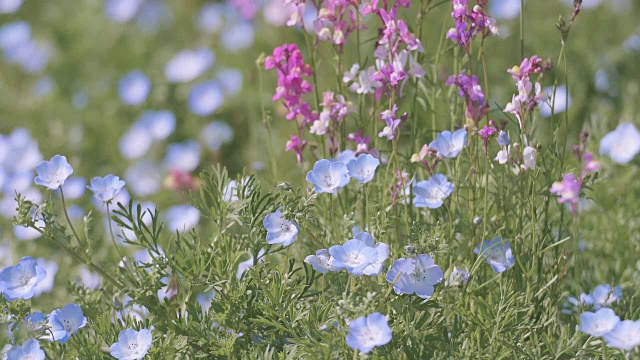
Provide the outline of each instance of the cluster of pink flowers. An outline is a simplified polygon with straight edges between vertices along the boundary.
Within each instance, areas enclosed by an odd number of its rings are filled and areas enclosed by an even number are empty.
[[[447,86],[456,85],[459,90],[459,96],[465,98],[465,111],[466,117],[476,123],[478,122],[487,114],[489,106],[485,101],[485,96],[480,85],[479,86],[477,75],[467,76],[464,71],[457,76],[451,75],[445,84]]]
[[[536,82],[534,86],[530,79],[532,75],[541,73],[547,69],[548,65],[543,63],[542,59],[533,55],[530,59],[525,58],[520,65],[507,70],[512,76],[516,83],[518,94],[512,96],[512,101],[507,104],[504,111],[514,114],[519,121],[522,128],[523,125],[522,113],[532,110],[540,102],[544,102],[548,100],[547,94],[541,90],[541,84]]]
[[[338,45],[340,50],[347,41],[348,37],[356,28],[357,21],[356,16],[357,6],[357,2],[345,0],[325,0],[322,7],[318,13],[318,17],[313,23],[315,33],[316,32],[318,41],[330,40],[332,44]],[[346,22],[349,18],[349,23]]]
[[[455,27],[450,29],[447,34],[446,38],[456,41],[468,54],[470,50],[470,45],[473,40],[479,34],[485,36],[489,34],[497,35],[498,31],[496,21],[487,15],[486,10],[487,0],[477,0],[476,5],[470,8],[467,0],[453,0],[453,12],[451,14],[455,21]]]
[[[600,169],[600,165],[598,161],[594,160],[592,154],[588,152],[584,152],[583,161],[584,159],[584,165],[581,174],[577,179],[573,173],[565,174],[562,180],[554,183],[550,188],[550,192],[558,196],[558,203],[568,203],[570,204],[573,215],[576,215],[583,181],[590,172],[594,172]]]

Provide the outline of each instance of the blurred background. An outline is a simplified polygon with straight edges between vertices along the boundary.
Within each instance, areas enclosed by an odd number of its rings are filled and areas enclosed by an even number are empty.
[[[16,191],[39,203],[58,194],[33,187],[36,164],[57,154],[66,155],[74,169],[73,177],[64,184],[71,218],[79,222],[91,210],[93,214],[93,232],[107,243],[104,210],[85,190],[89,178],[113,173],[128,182],[118,201],[125,202],[131,199],[164,211],[170,230],[198,224],[198,215],[177,206],[185,203],[184,189],[197,189],[197,173],[218,163],[227,167],[233,178],[245,169],[270,185],[286,180],[300,186],[304,183],[293,152],[285,152],[285,143],[297,130],[295,123],[285,120],[286,109],[271,100],[276,86],[276,75],[255,64],[258,58],[284,43],[297,43],[309,62],[303,29],[285,26],[294,8],[282,0],[230,0],[226,2],[183,0],[0,0],[0,238],[0,267],[12,265],[25,255],[39,257],[53,277],[41,285],[40,292],[65,292],[64,286],[53,288],[53,281],[80,281],[90,287],[98,280],[35,233],[12,225]],[[621,121],[637,122],[640,72],[640,2],[632,0],[585,0],[569,39],[570,138],[574,143],[580,130],[587,129],[598,139]],[[497,20],[501,35],[486,40],[490,103],[497,109],[508,102],[515,89],[506,69],[520,63],[520,0],[489,0],[489,13]],[[543,86],[551,86],[561,43],[556,24],[560,15],[570,19],[573,9],[570,0],[527,1],[524,20],[526,56],[536,55],[554,61],[552,75],[544,79]],[[434,1],[424,23],[422,35],[426,66],[432,62],[444,27],[451,27],[451,1]],[[319,91],[336,90],[332,48],[325,44],[318,48]],[[279,172],[273,177],[268,170],[270,151],[261,113],[261,101],[271,113],[272,136]],[[371,57],[379,23],[372,21],[363,37],[363,53]],[[446,60],[440,60],[441,83],[452,73],[453,45],[447,44]],[[305,17],[306,29],[312,29],[317,9],[309,2]],[[356,60],[355,51],[347,44],[344,57],[348,69]],[[402,9],[402,17],[414,25],[416,13],[413,9]],[[567,88],[560,82],[558,100]]]

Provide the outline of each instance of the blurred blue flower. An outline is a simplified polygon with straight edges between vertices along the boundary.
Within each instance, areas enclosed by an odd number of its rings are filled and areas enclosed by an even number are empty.
[[[306,178],[307,182],[315,185],[315,191],[318,193],[329,193],[333,194],[337,193],[338,189],[347,185],[350,179],[347,167],[343,162],[333,161],[322,159],[315,162],[313,169],[308,172]]]
[[[228,203],[232,203],[239,200],[238,191],[238,185],[236,180],[230,180],[223,190],[223,200]],[[245,177],[241,180],[241,184],[246,187],[250,178],[249,177]]]
[[[513,19],[519,16],[520,10],[521,0],[491,0],[489,3],[489,13],[493,18],[498,19]]]
[[[237,278],[240,279],[245,271],[254,266],[254,257],[252,256],[247,260],[239,263],[238,265]],[[257,262],[255,263],[261,263],[265,260],[264,253],[265,255],[265,251],[264,249],[260,249],[257,256]]]
[[[24,173],[33,171],[38,164],[42,161],[42,156],[38,148],[38,144],[31,136],[29,130],[22,128],[15,128],[8,137],[5,138],[3,142],[6,149],[6,154],[11,156],[6,156],[2,162],[5,171],[10,174]]]
[[[111,201],[111,204],[116,204],[120,203],[126,206],[132,198],[126,188],[122,188],[113,198]],[[107,210],[106,203],[102,201],[93,195],[92,199],[94,206],[103,213],[106,214]],[[117,208],[115,205],[113,208]],[[114,230],[115,232],[115,227]]]
[[[600,154],[607,155],[616,163],[623,164],[630,162],[640,151],[640,133],[633,123],[625,122],[618,125],[616,129],[605,135],[600,142]]]
[[[199,30],[205,33],[212,34],[218,30],[222,28],[224,20],[224,15],[225,9],[223,4],[219,3],[208,3],[203,6],[198,15],[197,22],[197,26]]]
[[[43,258],[38,258],[36,261],[38,265],[45,269],[46,274],[45,278],[36,285],[34,289],[34,296],[38,296],[43,293],[49,292],[53,289],[55,276],[58,270],[58,264],[54,261],[48,261]]]
[[[392,338],[392,331],[388,324],[386,316],[378,312],[365,316],[360,317],[352,321],[349,325],[350,331],[346,338],[346,342],[349,347],[353,349],[357,349],[364,354],[368,353],[377,346],[382,346],[390,342]]]
[[[62,186],[65,196],[65,198],[73,200],[81,198],[84,195],[86,187],[86,182],[84,178],[80,177],[71,177],[66,179],[66,180]]]
[[[57,341],[62,344],[66,343],[70,339],[71,335],[75,334],[78,330],[86,325],[87,321],[86,317],[83,314],[81,307],[75,304],[66,304],[63,308],[55,310],[48,315],[48,323],[50,327],[49,331],[47,331],[45,337],[49,342]]]
[[[152,333],[147,329],[141,329],[139,332],[132,329],[125,329],[119,333],[118,342],[111,345],[110,350],[110,355],[120,360],[136,360],[141,359],[146,355],[152,344]]]
[[[234,133],[233,129],[225,122],[221,121],[215,121],[205,126],[201,132],[201,137],[206,147],[214,151],[219,151],[223,144],[229,143],[233,139]]]
[[[286,219],[282,217],[283,214],[280,207],[273,213],[267,215],[264,220],[263,224],[267,231],[266,241],[270,244],[280,244],[283,246],[289,246],[294,242],[298,232],[298,225],[294,222]]]
[[[56,155],[50,159],[52,160],[42,162],[36,166],[37,177],[34,180],[35,184],[47,187],[50,190],[54,190],[58,189],[73,172],[73,169],[67,161],[66,156]]]
[[[116,196],[125,185],[125,182],[123,181],[117,176],[109,174],[103,178],[104,177],[95,177],[91,179],[90,186],[86,187],[94,193],[94,197],[104,203],[109,202]]]
[[[235,95],[239,93],[242,89],[243,83],[243,77],[242,72],[238,69],[221,69],[216,74],[216,79],[217,83],[221,86],[224,93],[230,95]]]
[[[369,182],[374,178],[376,169],[381,162],[370,154],[361,154],[354,160],[349,161],[347,164],[348,171],[350,176],[356,179],[360,184],[364,184]]]
[[[26,73],[31,74],[37,74],[42,72],[48,64],[51,51],[49,45],[44,44],[31,40],[30,40],[15,48],[8,54],[6,56],[9,62],[19,64]]]
[[[630,351],[640,345],[640,321],[625,320],[617,323],[617,325],[610,331],[602,336],[609,347],[622,350]]]
[[[356,153],[352,150],[346,149],[348,150],[344,150],[337,155],[335,159],[336,160],[343,163],[347,164],[351,161],[356,159]]]
[[[197,301],[200,305],[202,309],[202,313],[204,314],[208,312],[215,297],[216,292],[214,288],[208,291],[200,294],[199,294],[196,299]]]
[[[604,335],[612,330],[620,321],[620,319],[613,310],[606,308],[602,308],[595,312],[583,312],[580,316],[580,321],[579,330],[592,336],[599,337]]]
[[[147,76],[140,70],[133,70],[120,79],[118,86],[118,93],[121,100],[124,104],[131,105],[139,105],[145,101],[151,89],[151,82]]]
[[[549,100],[546,102],[541,102],[538,104],[540,108],[540,115],[546,118],[551,116],[551,108],[550,104],[554,104],[554,115],[565,111],[567,107],[567,101],[569,106],[571,106],[572,99],[567,92],[567,87],[563,85],[556,88],[556,99],[553,98],[553,87],[546,87],[542,90],[549,95]]]
[[[87,94],[85,92],[81,91],[77,91],[72,95],[72,99],[71,101],[73,106],[77,109],[82,109],[86,108],[89,102],[89,98]]]
[[[173,143],[167,146],[165,161],[164,160],[165,167],[169,170],[180,170],[184,172],[190,172],[196,169],[200,162],[200,146],[198,142],[194,140],[189,140],[181,143]]]
[[[40,282],[44,280],[47,275],[46,270],[41,266],[37,264],[36,260],[31,257],[25,256],[14,266],[7,267],[0,271],[0,292],[2,292],[7,300],[12,301],[18,299],[26,300],[33,298],[35,288]]]
[[[29,339],[20,346],[15,345],[11,347],[7,353],[6,360],[21,360],[25,359],[34,360],[45,360],[45,352],[40,349],[40,345],[37,339]]]
[[[121,138],[118,145],[120,152],[125,159],[135,159],[144,156],[150,148],[153,141],[152,134],[146,129],[138,125],[133,125]]]
[[[78,273],[78,281],[85,287],[89,289],[96,290],[100,288],[102,284],[101,281],[101,277],[97,274],[92,272],[85,266],[80,266]]]
[[[176,119],[174,113],[168,110],[153,111],[149,110],[142,114],[142,115],[134,126],[139,126],[147,131],[151,136],[154,141],[158,141],[163,140],[170,136],[174,132],[176,124]]]
[[[251,23],[243,21],[239,21],[225,26],[220,36],[220,43],[225,50],[231,53],[235,53],[247,49],[253,45],[255,36],[255,31],[253,26]]]
[[[458,155],[466,145],[466,139],[467,131],[464,129],[460,129],[452,133],[446,130],[441,132],[437,135],[436,140],[432,141],[429,145],[429,147],[437,151],[439,156],[445,158],[454,158],[458,156]]]
[[[510,143],[510,138],[507,133],[501,130],[499,133],[497,140],[500,146],[508,146]]]
[[[215,58],[213,51],[207,48],[200,48],[195,50],[184,50],[175,55],[167,64],[165,68],[165,75],[168,81],[172,83],[185,83],[194,80],[200,76],[213,65]]]
[[[107,0],[104,7],[105,16],[112,21],[120,23],[124,23],[129,21],[134,18],[143,0]]]
[[[429,255],[423,254],[413,258],[401,258],[396,260],[392,265],[391,269],[387,272],[386,279],[389,283],[393,283],[394,291],[398,294],[411,294],[415,293],[419,298],[428,299],[434,294],[434,285],[438,284],[444,278],[444,273]]]
[[[515,262],[509,242],[499,237],[484,241],[474,249],[474,253],[483,257],[496,273],[501,273],[510,268],[515,264]]]
[[[362,241],[357,239],[352,239],[347,241],[344,245],[335,245],[329,248],[329,253],[335,260],[335,266],[346,267],[349,272],[354,275],[359,276],[363,275],[364,269],[373,264],[377,260],[378,256],[377,250],[369,246]]]
[[[8,337],[12,339],[14,338],[14,333],[18,332],[25,336],[29,338],[39,339],[44,335],[46,319],[42,312],[38,311],[26,316],[24,322],[20,324],[10,323],[8,327]],[[0,359],[2,359],[1,355]]]
[[[196,115],[204,117],[209,116],[223,104],[224,100],[224,95],[221,89],[215,81],[208,81],[206,82],[200,83],[193,85],[189,94],[188,101],[188,107],[190,112]]]
[[[593,306],[594,309],[598,309],[602,307],[607,307],[615,303],[619,302],[622,296],[622,289],[618,286],[613,287],[608,284],[600,284],[595,287],[590,294],[584,298],[585,302],[589,305]]]
[[[470,272],[469,272],[468,268],[458,268],[454,265],[453,269],[449,275],[447,281],[447,285],[451,286],[455,286],[466,285],[470,276]]]
[[[139,29],[147,33],[154,33],[164,26],[172,23],[174,19],[173,13],[170,7],[163,0],[151,0],[143,3],[138,12],[136,23]]]
[[[129,187],[133,194],[140,197],[144,197],[155,194],[160,190],[162,182],[162,168],[150,160],[141,160],[127,169],[124,176]]]
[[[6,23],[0,27],[0,49],[4,52],[9,52],[27,42],[31,40],[31,28],[30,24],[24,21],[16,21],[14,22]]]
[[[324,274],[328,273],[330,271],[339,271],[345,268],[341,264],[337,263],[335,259],[330,255],[328,249],[322,249],[317,251],[316,251],[315,255],[310,255],[305,258],[304,261],[305,262],[312,266],[314,270]]]
[[[200,217],[200,211],[192,206],[187,204],[183,205],[178,205],[170,207],[166,212],[167,224],[168,229],[173,232],[186,232],[194,228],[198,224]]]
[[[414,204],[417,207],[426,207],[432,209],[440,208],[443,204],[443,200],[449,196],[454,191],[454,184],[448,181],[444,175],[436,173],[428,180],[419,182],[413,185],[413,191],[415,195]]]

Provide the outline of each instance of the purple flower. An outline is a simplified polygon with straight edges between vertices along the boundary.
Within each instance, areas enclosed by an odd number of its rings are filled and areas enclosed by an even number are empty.
[[[499,237],[493,239],[484,241],[474,249],[474,253],[486,259],[486,260],[495,272],[501,273],[510,268],[515,264],[515,260],[513,256],[509,242]]]

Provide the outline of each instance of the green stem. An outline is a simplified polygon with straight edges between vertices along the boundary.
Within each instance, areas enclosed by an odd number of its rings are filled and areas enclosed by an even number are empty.
[[[62,201],[63,209],[64,214],[68,224],[79,244],[86,249],[88,249],[88,242],[81,240],[72,224],[72,223],[68,214],[65,199],[63,190],[62,186],[59,187]]]

